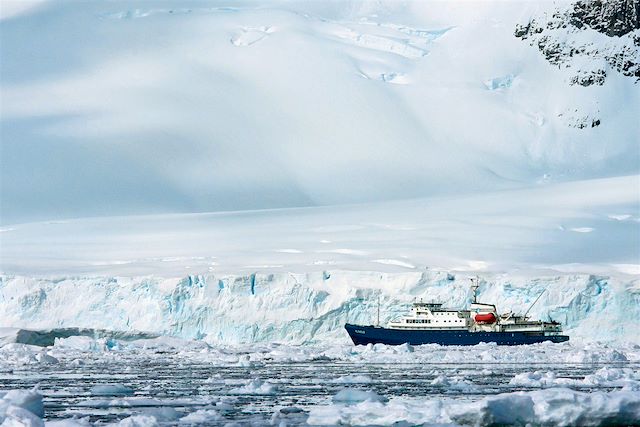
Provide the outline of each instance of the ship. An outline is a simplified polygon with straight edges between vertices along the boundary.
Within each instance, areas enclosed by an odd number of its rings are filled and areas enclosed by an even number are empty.
[[[413,345],[433,344],[467,346],[483,343],[495,343],[499,345],[518,345],[533,344],[547,341],[558,343],[568,341],[570,336],[562,335],[562,325],[556,321],[530,320],[527,314],[542,294],[540,294],[524,315],[517,315],[512,312],[499,315],[495,305],[476,301],[478,284],[472,284],[473,300],[468,309],[448,309],[438,302],[414,302],[409,315],[388,322],[387,327],[379,327],[379,319],[376,325],[367,326],[345,323],[345,328],[355,345],[379,344],[394,345],[408,344]]]

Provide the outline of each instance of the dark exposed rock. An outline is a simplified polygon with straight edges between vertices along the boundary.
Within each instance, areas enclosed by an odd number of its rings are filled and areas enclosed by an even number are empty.
[[[601,121],[599,117],[599,110],[588,112],[583,111],[578,108],[574,109],[569,109],[559,114],[558,117],[566,126],[579,129],[594,128],[600,125]]]
[[[603,85],[606,77],[606,71],[601,69],[590,72],[578,74],[572,77],[570,83],[573,84],[578,84],[585,87],[590,86],[594,84],[599,85]]]
[[[592,59],[594,70],[577,70],[575,75],[569,79],[569,83],[583,86],[600,85],[604,84],[607,73],[598,62],[605,62],[613,69],[628,77],[635,77],[636,82],[640,81],[640,36],[640,0],[580,0],[564,11],[556,11],[552,14],[531,19],[528,23],[516,26],[514,34],[517,38],[529,41],[530,45],[536,46],[550,63],[559,67],[571,68],[573,64],[572,58],[585,57]],[[592,43],[583,41],[578,37],[570,36],[583,31],[596,31],[612,38],[612,43]],[[614,42],[613,38],[622,40]]]
[[[577,28],[581,28],[583,23],[596,31],[603,33],[611,37],[620,37],[640,28],[640,1],[636,0],[610,0],[606,1],[598,0],[581,0],[575,3],[569,22]]]
[[[535,21],[531,20],[528,24],[524,25],[516,24],[516,28],[514,33],[515,37],[519,38],[526,39],[531,29],[531,27]]]

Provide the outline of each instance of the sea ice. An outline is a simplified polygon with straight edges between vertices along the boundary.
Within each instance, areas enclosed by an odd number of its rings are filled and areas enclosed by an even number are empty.
[[[36,389],[31,390],[11,390],[0,393],[0,424],[3,426],[14,426],[37,427],[44,426],[42,419],[44,416],[44,407],[41,393]]]
[[[133,389],[122,384],[99,384],[94,386],[90,390],[91,394],[96,395],[114,396],[133,395]]]
[[[585,393],[563,388],[553,388],[539,391],[505,393],[484,398],[475,402],[467,402],[449,399],[417,399],[405,400],[397,398],[390,399],[388,403],[364,400],[354,405],[345,405],[337,402],[330,406],[316,406],[311,409],[308,423],[318,425],[342,423],[353,425],[388,425],[400,422],[412,424],[439,424],[456,423],[481,426],[496,425],[523,425],[527,424],[568,426],[573,425],[623,425],[637,423],[640,418],[640,396],[637,392],[621,391]]]
[[[241,394],[269,395],[277,393],[277,385],[269,382],[264,381],[258,378],[247,381],[242,387],[235,388],[229,389],[229,394]]]
[[[364,375],[351,375],[347,376],[343,376],[335,379],[332,382],[340,384],[363,384],[370,383],[372,380],[370,376]]]
[[[337,394],[333,396],[332,400],[334,403],[355,404],[367,401],[372,402],[385,402],[389,400],[385,397],[381,396],[374,391],[350,388],[341,389]]]
[[[197,424],[206,423],[204,424],[218,421],[222,418],[220,414],[214,409],[201,409],[187,415],[179,420],[180,423]]]

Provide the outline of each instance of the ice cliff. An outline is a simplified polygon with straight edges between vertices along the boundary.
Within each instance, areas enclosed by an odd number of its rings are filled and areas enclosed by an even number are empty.
[[[303,343],[343,340],[349,342],[342,325],[347,321],[370,324],[375,322],[378,295],[380,299],[381,323],[405,312],[415,298],[439,300],[451,307],[463,307],[470,299],[468,275],[426,269],[424,272],[394,273],[331,271],[302,274],[288,273],[214,276],[202,275],[171,279],[148,276],[135,278],[105,277],[28,278],[23,276],[0,275],[0,300],[1,326],[30,329],[81,328],[127,332],[139,331],[199,339],[212,343],[284,342]],[[480,300],[496,303],[500,311],[525,311],[542,291],[546,290],[530,313],[534,318],[559,320],[573,339],[639,342],[640,338],[635,329],[640,319],[640,279],[632,276],[559,275],[543,277],[520,275],[485,274],[480,277]]]

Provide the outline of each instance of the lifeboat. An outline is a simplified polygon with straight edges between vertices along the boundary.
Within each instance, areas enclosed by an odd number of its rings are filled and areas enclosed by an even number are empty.
[[[491,324],[496,322],[496,316],[492,313],[477,313],[474,318],[477,324]]]

